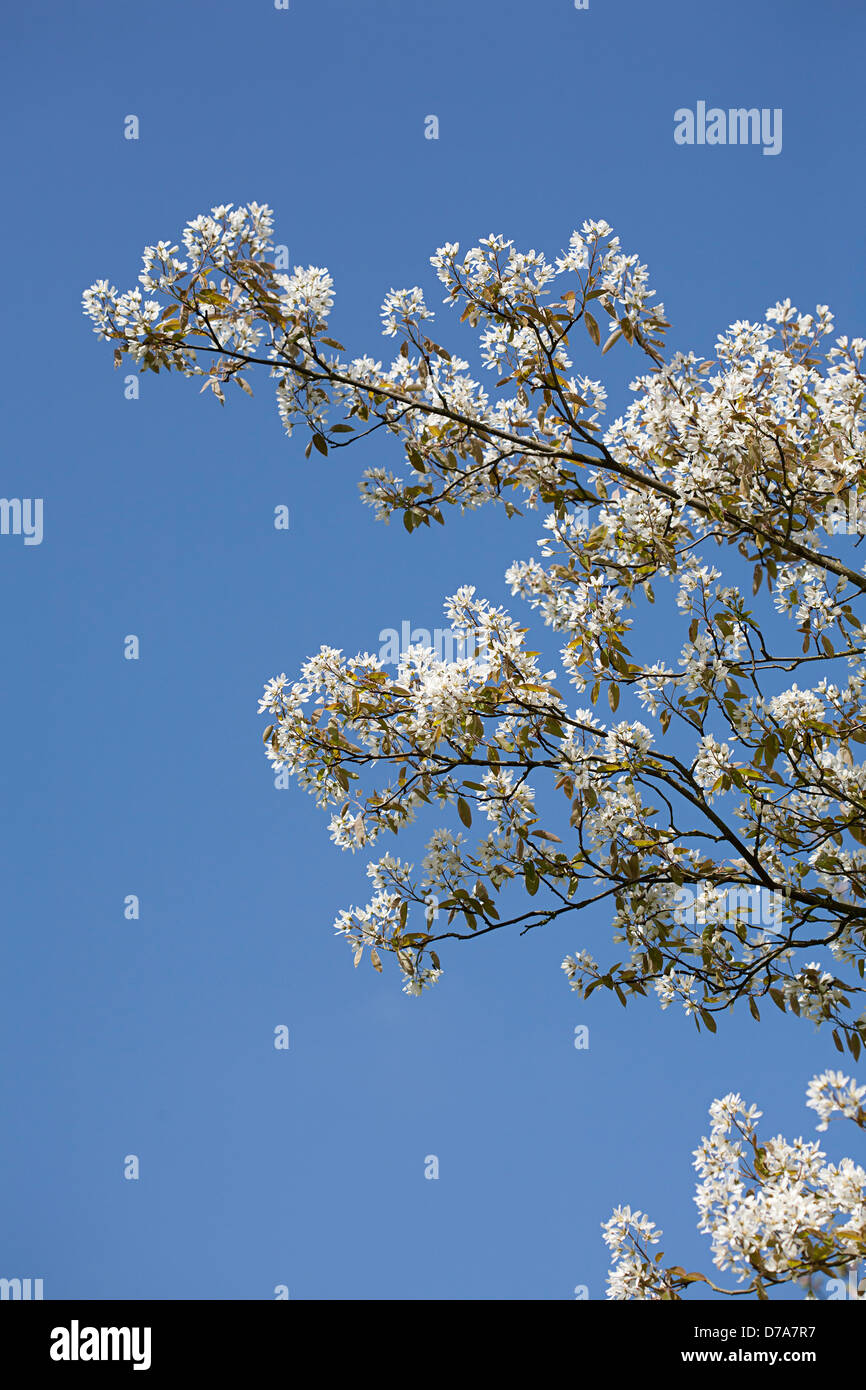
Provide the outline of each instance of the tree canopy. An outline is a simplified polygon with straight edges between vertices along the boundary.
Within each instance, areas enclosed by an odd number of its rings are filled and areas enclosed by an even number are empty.
[[[379,434],[396,436],[405,472],[367,468],[361,497],[384,521],[399,513],[407,530],[445,521],[447,507],[547,510],[536,557],[516,561],[505,574],[510,587],[559,637],[559,673],[526,646],[528,629],[467,586],[444,602],[463,655],[442,660],[425,644],[404,648],[391,672],[382,656],[321,648],[291,681],[284,672],[264,686],[265,754],[329,809],[334,842],[353,851],[452,806],[458,822],[432,828],[420,872],[388,852],[368,864],[372,901],[341,912],[336,924],[359,961],[394,955],[409,993],[419,994],[440,977],[442,944],[515,928],[520,934],[590,909],[610,915],[612,961],[579,949],[562,962],[569,983],[585,998],[602,986],[623,1003],[652,993],[715,1033],[719,1014],[745,1004],[757,1020],[765,1003],[831,1028],[837,1048],[858,1059],[866,1032],[864,989],[866,794],[863,628],[855,610],[866,592],[866,567],[857,567],[864,465],[864,339],[836,335],[828,307],[803,315],[786,300],[767,310],[764,323],[738,321],[718,337],[712,358],[665,350],[666,321],[643,266],[602,221],[586,221],[554,262],[493,235],[461,256],[457,244],[443,245],[430,260],[494,385],[487,391],[466,360],[427,336],[432,313],[420,287],[389,292],[381,311],[383,334],[398,341],[391,363],[349,353],[332,334],[333,279],[316,265],[283,273],[269,257],[273,223],[267,206],[220,207],[186,225],[183,244],[146,247],[140,287],[122,294],[98,280],[82,301],[99,334],[143,370],[199,376],[222,404],[230,380],[249,393],[253,368],[271,376],[285,432],[305,426],[309,459]],[[853,1273],[866,1254],[866,1172],[848,1159],[832,1165],[814,1142],[757,1139],[758,1110],[732,1093],[711,1106],[712,1131],[696,1152],[700,1229],[711,1237],[714,1264],[737,1275],[733,1291],[651,1253],[662,1234],[642,1212],[619,1206],[603,1229],[613,1257],[608,1297],[678,1300],[693,1285],[766,1298],[769,1286]],[[626,410],[604,427],[605,385],[573,367],[572,355],[603,355],[621,339],[645,359]],[[825,1128],[836,1113],[866,1126],[866,1089],[838,1071],[812,1079],[806,1098]],[[669,641],[659,660],[652,635],[662,624]]]

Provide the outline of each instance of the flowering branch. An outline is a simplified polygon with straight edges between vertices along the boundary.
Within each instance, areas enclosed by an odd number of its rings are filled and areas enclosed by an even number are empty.
[[[601,964],[583,949],[562,962],[568,981],[583,997],[604,986],[622,1001],[651,992],[715,1032],[717,1014],[745,1002],[756,1018],[763,1002],[831,1026],[837,1047],[858,1058],[866,1033],[863,1005],[866,928],[866,792],[863,630],[854,608],[866,590],[866,576],[837,522],[865,480],[863,338],[836,337],[827,306],[801,316],[786,300],[768,311],[764,325],[738,321],[717,340],[713,359],[664,352],[665,319],[645,269],[603,222],[586,222],[554,263],[492,235],[460,257],[457,245],[444,245],[430,260],[462,322],[475,332],[481,367],[497,374],[495,402],[462,359],[427,336],[432,313],[420,288],[390,291],[382,308],[383,334],[400,342],[390,366],[367,355],[350,359],[329,328],[334,282],[320,266],[281,273],[267,257],[273,222],[268,207],[216,208],[184,229],[185,261],[168,242],[146,248],[140,288],[121,294],[100,280],[83,297],[96,331],[144,369],[198,375],[221,402],[228,380],[250,392],[245,372],[267,368],[287,434],[301,420],[321,456],[382,429],[397,438],[408,472],[365,471],[360,494],[382,520],[399,513],[407,530],[445,520],[444,507],[548,508],[537,558],[513,563],[505,579],[559,637],[562,673],[587,704],[571,705],[510,615],[462,587],[444,609],[470,656],[443,662],[422,646],[401,653],[392,674],[381,657],[320,649],[292,683],[282,674],[264,687],[265,752],[331,811],[334,842],[352,851],[405,828],[429,807],[454,807],[461,829],[433,828],[420,872],[387,853],[368,866],[374,898],[339,915],[335,929],[378,970],[391,952],[412,994],[439,978],[439,944],[516,927],[523,933],[607,904],[621,960]],[[649,361],[626,412],[602,430],[607,393],[601,382],[572,368],[573,337],[586,330],[585,350],[604,354],[621,338]],[[658,661],[639,618],[655,605],[672,635],[668,659]],[[536,787],[558,792],[563,814],[543,825]],[[598,718],[603,694],[612,716],[628,701],[630,718]],[[712,564],[723,550],[730,577]],[[610,320],[604,344],[598,314]]]

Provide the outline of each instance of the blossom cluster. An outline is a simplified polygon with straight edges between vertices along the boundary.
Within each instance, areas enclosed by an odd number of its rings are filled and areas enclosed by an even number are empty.
[[[713,1264],[721,1271],[732,1271],[741,1290],[746,1287],[765,1299],[767,1287],[789,1283],[811,1284],[812,1276],[856,1269],[866,1256],[866,1170],[848,1158],[831,1164],[816,1142],[784,1140],[781,1135],[760,1143],[756,1131],[761,1112],[732,1092],[710,1106],[711,1131],[695,1152],[694,1166],[700,1179],[695,1198],[700,1217],[699,1230],[711,1238]],[[679,1298],[691,1284],[704,1283],[717,1288],[704,1274],[688,1274],[680,1267],[664,1267],[660,1256],[650,1256],[648,1247],[658,1245],[663,1233],[641,1213],[619,1206],[602,1228],[614,1260],[608,1276],[608,1298],[619,1300]],[[866,1089],[839,1072],[828,1072],[811,1079],[806,1103],[822,1117],[822,1130],[835,1112],[866,1130]]]

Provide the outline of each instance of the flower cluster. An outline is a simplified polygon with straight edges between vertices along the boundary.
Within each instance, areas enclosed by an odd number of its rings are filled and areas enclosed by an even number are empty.
[[[739,1094],[729,1094],[710,1106],[711,1131],[695,1152],[694,1166],[700,1179],[695,1199],[700,1215],[699,1230],[711,1238],[713,1263],[721,1271],[732,1271],[741,1289],[721,1289],[703,1274],[688,1274],[679,1266],[664,1268],[660,1257],[648,1257],[648,1246],[658,1244],[661,1234],[647,1218],[620,1206],[602,1229],[615,1260],[608,1277],[609,1299],[678,1299],[691,1284],[704,1283],[721,1292],[742,1292],[742,1285],[763,1299],[769,1286],[791,1283],[810,1284],[812,1276],[847,1272],[866,1258],[866,1170],[847,1158],[830,1164],[816,1142],[788,1141],[779,1136],[760,1143],[756,1124],[762,1113],[754,1106],[746,1106]],[[811,1079],[806,1102],[822,1117],[822,1130],[836,1111],[866,1130],[866,1088],[835,1071]]]

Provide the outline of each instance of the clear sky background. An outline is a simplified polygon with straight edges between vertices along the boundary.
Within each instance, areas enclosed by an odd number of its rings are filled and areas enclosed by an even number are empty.
[[[779,298],[834,307],[840,332],[864,333],[863,10],[851,0],[733,0],[711,8],[686,0],[594,0],[581,12],[568,0],[290,0],[194,0],[6,7],[3,22],[3,444],[0,494],[45,499],[43,544],[0,535],[3,611],[0,753],[4,790],[0,988],[0,1276],[44,1278],[45,1298],[270,1298],[282,1283],[294,1298],[571,1299],[578,1284],[603,1299],[608,1256],[599,1225],[619,1202],[643,1209],[664,1228],[668,1262],[709,1268],[709,1244],[697,1234],[692,1161],[712,1099],[734,1089],[764,1109],[767,1132],[816,1137],[803,1097],[810,1076],[839,1060],[830,1038],[795,1020],[724,1018],[715,1038],[650,999],[625,1011],[603,990],[581,1004],[559,966],[579,946],[608,957],[603,912],[520,937],[498,934],[448,951],[439,985],[419,999],[403,996],[395,968],[357,970],[331,925],[339,909],[369,899],[365,862],[332,846],[325,815],[298,789],[276,790],[261,748],[260,687],[325,644],[376,651],[382,628],[445,626],[441,599],[464,583],[520,612],[502,577],[511,560],[533,555],[542,515],[511,523],[486,511],[411,535],[376,522],[356,494],[362,467],[400,463],[388,440],[306,463],[303,433],[284,438],[268,381],[220,406],[187,380],[145,375],[135,402],[79,309],[82,290],[100,276],[123,289],[137,283],[141,250],[219,202],[270,202],[293,264],[327,265],[337,282],[333,329],[352,354],[391,355],[377,313],[388,289],[421,283],[434,306],[442,296],[427,259],[444,240],[470,245],[492,231],[556,256],[585,217],[606,218],[648,265],[672,323],[670,346],[705,352],[733,319],[757,319]],[[783,108],[783,149],[675,146],[673,111],[697,104]],[[621,343],[608,357],[617,414],[637,361]],[[843,1127],[824,1136],[833,1155],[850,1152]],[[290,531],[273,530],[273,508],[290,506]],[[140,661],[123,660],[125,635],[139,635]],[[139,1155],[140,1180],[123,1179],[125,1155]],[[125,895],[140,896],[140,920],[124,919]],[[440,308],[434,337],[449,342],[448,310]],[[589,1050],[573,1047],[575,1025],[590,1026]],[[140,118],[138,141],[122,136],[127,114]],[[289,1051],[272,1046],[278,1024],[290,1028]],[[428,114],[440,118],[439,140],[423,138]],[[439,1157],[440,1179],[424,1179],[429,1154]],[[552,666],[560,640],[542,636]]]

